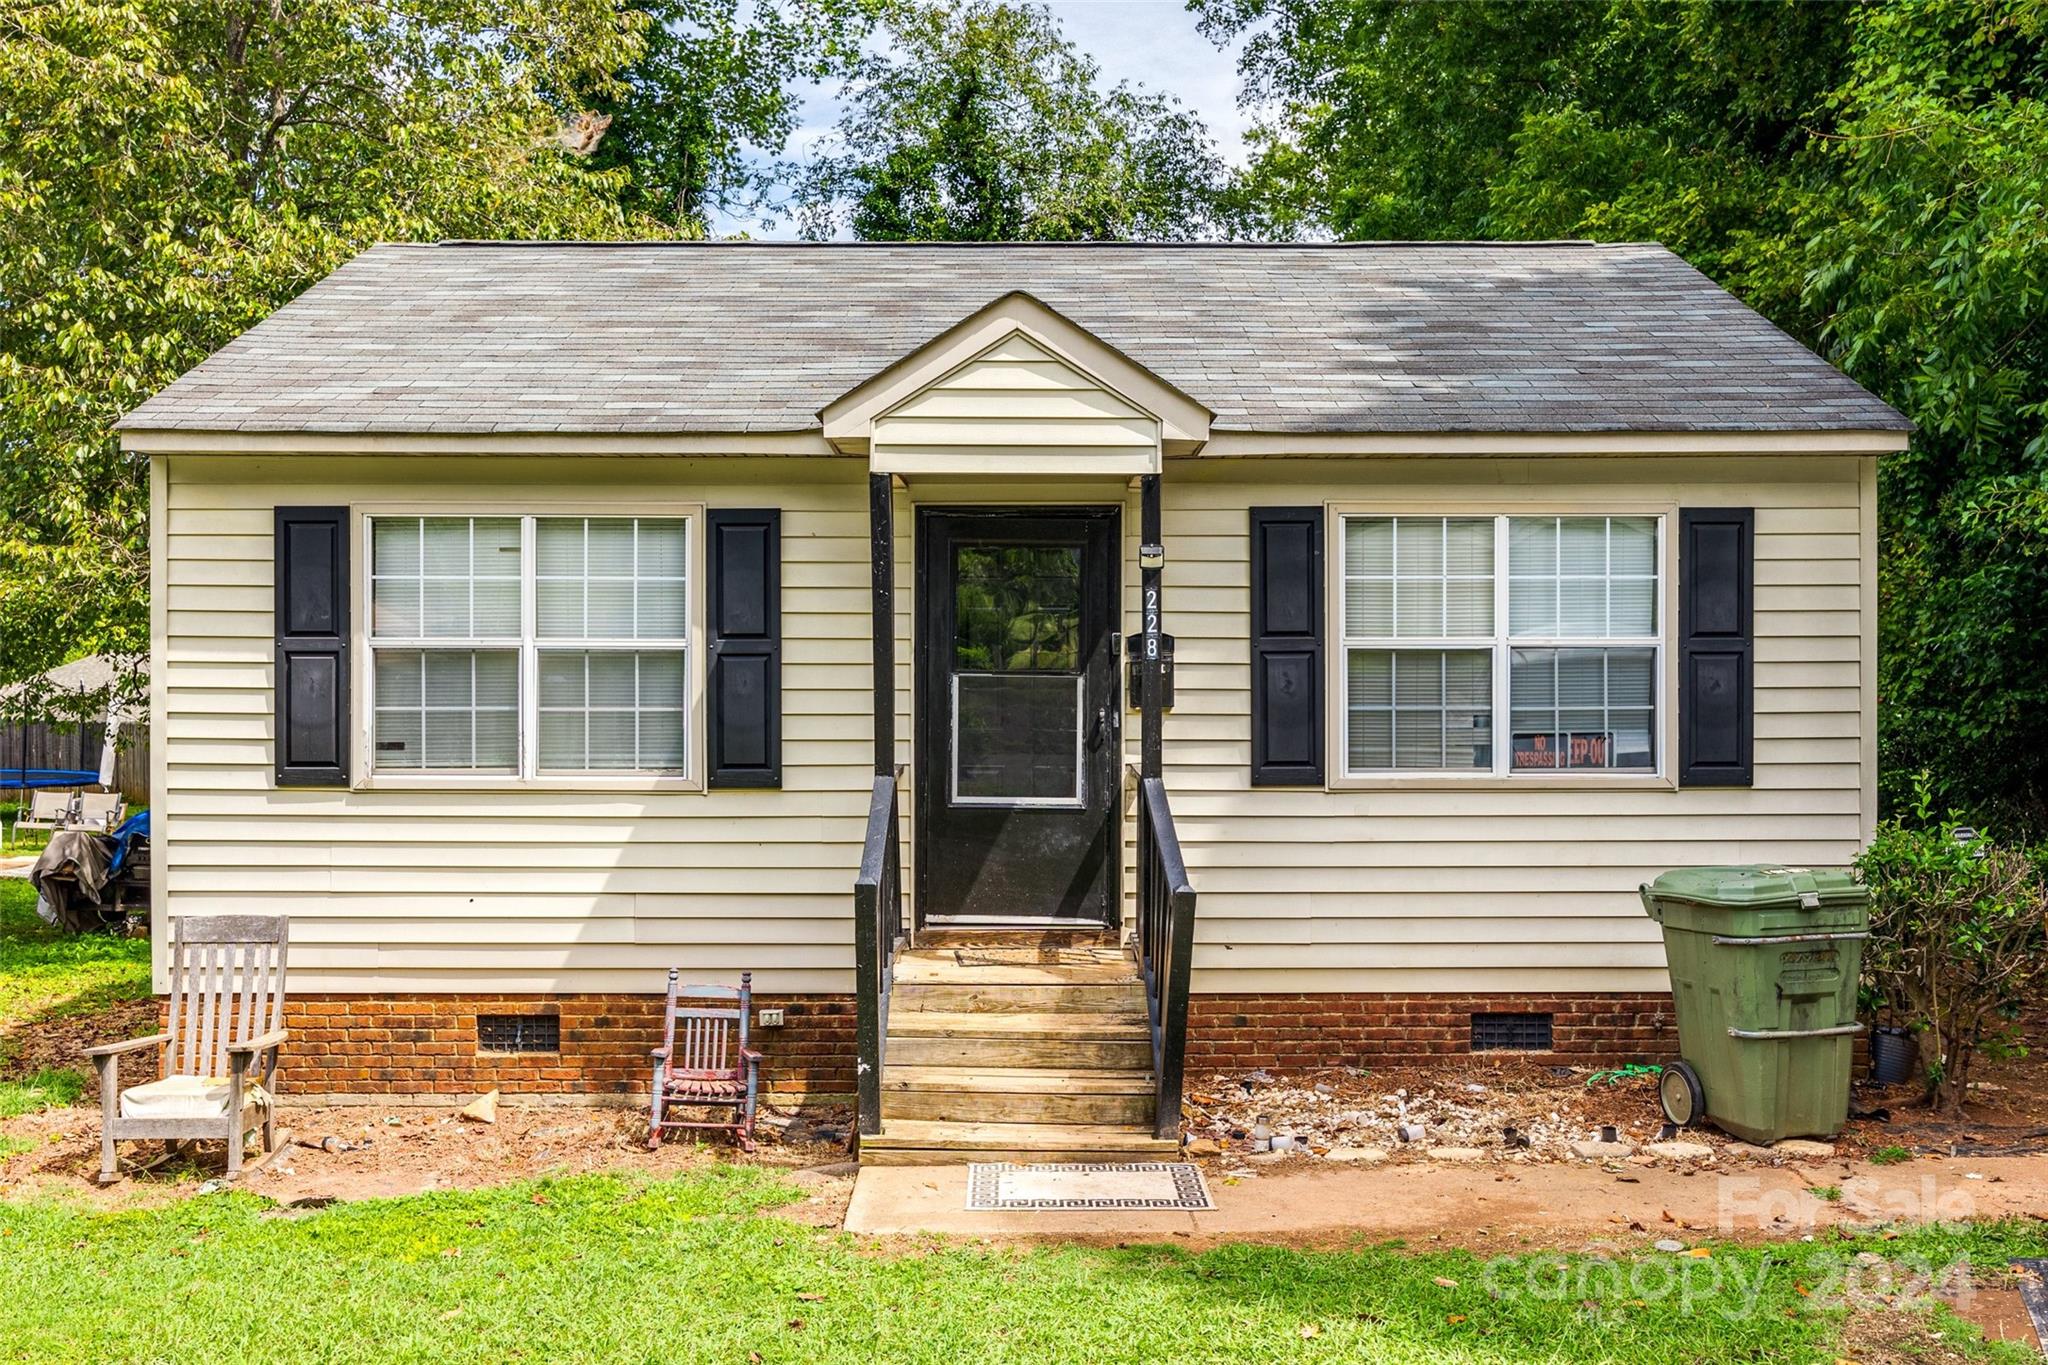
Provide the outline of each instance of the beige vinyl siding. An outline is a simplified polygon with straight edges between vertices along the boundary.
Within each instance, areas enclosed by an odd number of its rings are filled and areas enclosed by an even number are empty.
[[[871,781],[868,536],[864,471],[857,462],[756,459],[292,458],[173,456],[156,460],[159,642],[159,880],[163,911],[282,911],[292,915],[294,984],[298,991],[659,990],[668,965],[714,980],[751,968],[761,991],[849,991],[852,983],[851,895]],[[541,782],[524,788],[276,789],[272,771],[272,516],[276,504],[461,507],[466,503],[546,511],[598,504],[661,507],[777,506],[783,510],[784,788],[779,791],[604,790]],[[701,724],[689,742],[701,754]]]
[[[1018,332],[876,417],[871,431],[872,468],[906,475],[1143,473],[1157,468],[1161,436],[1159,420]]]
[[[1171,461],[1163,482],[1165,624],[1177,638],[1177,705],[1166,721],[1166,778],[1187,864],[1199,895],[1194,987],[1198,992],[1656,990],[1666,986],[1657,932],[1638,903],[1636,885],[1672,865],[1765,861],[1841,865],[1860,847],[1874,812],[1873,690],[1868,672],[1874,504],[1864,496],[1869,459],[1733,456],[1717,458]],[[1535,509],[1754,505],[1757,509],[1755,787],[1678,790],[1668,777],[1573,781],[1527,777],[1365,782],[1331,789],[1250,789],[1248,508],[1268,504],[1512,512]],[[1671,745],[1675,670],[1667,665],[1659,745]],[[1670,650],[1676,597],[1667,555],[1661,624]],[[1329,742],[1330,774],[1339,783],[1339,740]]]
[[[307,991],[655,991],[669,964],[710,979],[751,969],[764,992],[852,988],[851,890],[871,783],[869,538],[863,462],[762,458],[169,456],[153,461],[159,912],[283,910],[294,916],[295,988]],[[1522,991],[1662,988],[1661,952],[1633,891],[1646,876],[1683,862],[1846,862],[1874,819],[1874,462],[1866,457],[1730,456],[1169,460],[1164,478],[1166,628],[1178,637],[1177,706],[1167,720],[1167,783],[1200,905],[1195,983],[1197,991]],[[273,787],[271,510],[278,504],[568,506],[591,501],[783,508],[784,788],[779,791],[663,791],[556,786],[329,791]],[[1535,779],[1315,789],[1249,789],[1247,509],[1258,504],[1375,505],[1495,511],[1591,505],[1757,507],[1756,786],[1681,791],[1658,779],[1571,785]],[[896,492],[898,759],[913,760],[914,524],[918,507],[1078,502],[1122,507],[1124,631],[1138,625],[1138,498],[1128,479],[918,478]],[[1127,792],[1124,870],[1126,906],[1134,880]],[[1126,758],[1138,756],[1138,716],[1125,714]],[[1676,587],[1666,574],[1666,648]]]

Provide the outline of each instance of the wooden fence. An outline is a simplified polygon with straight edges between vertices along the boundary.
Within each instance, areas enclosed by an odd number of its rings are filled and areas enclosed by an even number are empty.
[[[77,769],[97,773],[100,765],[105,727],[100,723],[71,724],[0,721],[0,769],[31,768]],[[124,725],[119,733],[114,784],[133,809],[149,804],[150,751],[147,725]],[[12,800],[13,790],[0,790],[0,800]]]

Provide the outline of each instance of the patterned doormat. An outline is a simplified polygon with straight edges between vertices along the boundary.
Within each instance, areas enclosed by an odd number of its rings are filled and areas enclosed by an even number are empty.
[[[1184,1163],[1134,1163],[1048,1164],[974,1163],[970,1165],[966,1208],[970,1211],[1211,1210],[1215,1207],[1198,1167]]]

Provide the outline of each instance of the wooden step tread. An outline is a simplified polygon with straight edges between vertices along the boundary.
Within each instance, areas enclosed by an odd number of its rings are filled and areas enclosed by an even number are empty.
[[[1128,985],[1141,980],[1136,965],[1127,958],[1083,965],[1051,963],[960,961],[950,952],[942,956],[901,955],[895,962],[894,981],[899,984],[988,985],[992,986],[1071,985]]]
[[[966,1038],[1035,1038],[1114,1041],[1149,1040],[1149,1023],[1146,1014],[1135,1012],[1100,1013],[1076,1011],[1045,1013],[1014,1011],[957,1012],[933,1010],[892,1011],[888,1023],[888,1036],[936,1036]]]
[[[928,1065],[889,1065],[884,1068],[882,1089],[903,1091],[918,1090],[971,1092],[990,1095],[1022,1094],[1151,1095],[1157,1087],[1149,1070],[1077,1070],[1021,1067],[975,1068]]]
[[[1162,1159],[1178,1151],[1177,1140],[1156,1138],[1149,1130],[1108,1125],[1032,1123],[965,1123],[928,1120],[896,1119],[886,1121],[880,1134],[862,1136],[862,1150],[993,1152],[1033,1152],[1044,1153],[1120,1151]]]

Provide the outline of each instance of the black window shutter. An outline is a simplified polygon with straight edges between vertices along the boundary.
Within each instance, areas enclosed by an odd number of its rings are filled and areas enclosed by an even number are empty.
[[[1685,508],[1680,510],[1679,574],[1679,780],[1681,786],[1750,786],[1753,780],[1753,672],[1754,508]]]
[[[1251,566],[1251,652],[1252,786],[1321,785],[1324,779],[1323,633],[1323,513],[1321,507],[1255,507],[1250,510]]]
[[[349,781],[350,716],[348,508],[342,507],[279,507],[275,509],[274,550],[275,606],[275,779],[278,786],[346,786]]]
[[[772,788],[781,786],[780,735],[780,512],[775,509],[721,509],[709,511],[707,541],[709,786]]]

